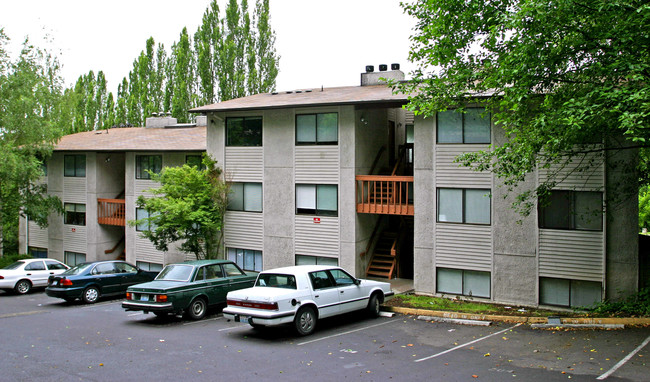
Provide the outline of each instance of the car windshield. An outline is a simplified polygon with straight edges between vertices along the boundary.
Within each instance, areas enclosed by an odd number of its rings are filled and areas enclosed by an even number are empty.
[[[12,270],[17,269],[25,263],[21,261],[17,261],[3,268],[4,269],[8,270]]]
[[[77,275],[83,273],[89,268],[92,266],[92,263],[81,263],[69,269],[62,273],[62,275]]]
[[[193,272],[194,266],[189,265],[172,264],[174,265],[167,265],[157,276],[154,280],[177,281],[188,281]]]
[[[292,275],[282,274],[264,273],[266,274],[260,274],[257,279],[255,285],[257,287],[270,287],[292,289],[297,289],[296,286],[295,276]]]

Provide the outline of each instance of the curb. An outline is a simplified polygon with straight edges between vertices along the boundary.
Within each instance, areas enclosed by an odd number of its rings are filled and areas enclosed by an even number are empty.
[[[560,318],[560,323],[549,325],[548,317],[511,316],[497,315],[490,315],[428,310],[424,309],[382,306],[383,310],[409,315],[437,317],[446,319],[463,320],[492,321],[512,323],[538,324],[540,328],[545,325],[549,328],[565,327],[568,328],[613,328],[609,325],[614,325],[618,328],[630,326],[637,326],[650,325],[650,318],[600,318],[580,317]]]

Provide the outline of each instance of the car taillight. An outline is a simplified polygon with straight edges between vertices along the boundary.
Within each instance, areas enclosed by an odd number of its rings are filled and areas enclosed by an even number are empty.
[[[73,282],[71,280],[64,278],[60,280],[60,285],[63,286],[72,286],[73,284]]]
[[[155,297],[155,301],[158,302],[167,302],[168,300],[168,296],[163,294],[164,295],[156,295]]]
[[[278,310],[278,306],[277,302],[266,302],[246,301],[227,299],[227,305],[234,306],[238,306],[248,308],[258,309],[271,310]]]
[[[4,277],[0,275],[0,279],[4,279]]]
[[[126,299],[128,300],[132,300],[132,293],[130,292],[126,292]]]

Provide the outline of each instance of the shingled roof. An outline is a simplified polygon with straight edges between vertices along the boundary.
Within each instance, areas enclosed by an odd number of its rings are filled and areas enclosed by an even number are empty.
[[[83,132],[64,136],[55,147],[53,151],[206,151],[207,146],[206,135],[206,126],[200,127],[172,128],[116,128],[105,130]]]
[[[263,93],[246,97],[235,99],[191,109],[190,112],[197,113],[270,109],[293,107],[307,107],[341,105],[369,105],[378,104],[398,107],[409,102],[406,94],[394,94],[391,88],[385,85],[373,85],[371,86],[355,86],[298,90],[285,92]]]

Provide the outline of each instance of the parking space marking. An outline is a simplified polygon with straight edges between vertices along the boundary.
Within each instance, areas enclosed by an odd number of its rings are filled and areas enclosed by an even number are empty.
[[[307,344],[315,342],[332,338],[339,336],[348,334],[380,326],[388,324],[394,322],[399,321],[399,319],[394,319],[396,320],[392,320],[378,324],[373,325],[345,332],[332,335],[300,343],[297,344],[297,346],[301,346]]]
[[[38,311],[33,311],[14,313],[0,315],[0,319],[3,318],[7,318],[23,316],[33,315],[45,313],[48,313],[48,311],[42,310]]]
[[[218,320],[224,317],[222,316],[218,316],[218,317],[206,319],[201,319],[203,320],[189,322],[183,323],[184,326],[189,325],[197,324],[206,322]]]
[[[638,346],[635,350],[631,352],[608,371],[597,378],[597,380],[603,380],[607,378],[628,361],[637,353],[647,345],[650,343],[650,336],[644,340],[642,344]]]
[[[239,329],[246,328],[252,328],[247,324],[243,324],[238,326],[233,327],[220,329],[218,330],[219,332],[224,331]]]
[[[121,304],[122,301],[107,301],[109,302],[97,303],[87,305],[80,307],[83,309],[87,309],[92,308],[99,307],[116,304]]]
[[[518,324],[500,331],[491,334],[466,343],[436,354],[423,358],[413,361],[416,362],[420,362],[428,360],[451,352],[467,346],[481,341],[486,339],[500,334],[513,329],[523,324],[518,322]]]

